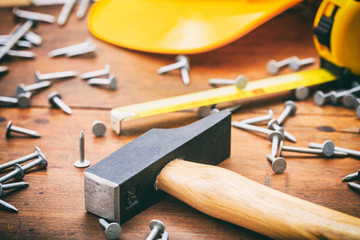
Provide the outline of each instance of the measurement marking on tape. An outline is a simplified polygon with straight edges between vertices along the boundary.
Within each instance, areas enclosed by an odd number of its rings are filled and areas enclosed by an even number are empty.
[[[291,90],[301,86],[304,87],[320,84],[336,80],[338,78],[323,68],[314,70],[305,71],[253,81],[249,82],[244,89],[239,89],[236,85],[224,87],[202,91],[178,96],[162,99],[136,104],[111,109],[111,121],[113,130],[120,135],[121,121],[137,118],[139,118],[156,115],[188,109],[205,106],[242,99]]]

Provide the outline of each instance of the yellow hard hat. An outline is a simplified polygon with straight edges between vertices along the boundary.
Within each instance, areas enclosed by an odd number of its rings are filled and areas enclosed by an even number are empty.
[[[102,40],[122,47],[141,51],[168,54],[191,54],[205,52],[225,45],[239,38],[285,10],[300,2],[302,0],[101,0],[94,3],[89,15],[89,29],[92,34]]]

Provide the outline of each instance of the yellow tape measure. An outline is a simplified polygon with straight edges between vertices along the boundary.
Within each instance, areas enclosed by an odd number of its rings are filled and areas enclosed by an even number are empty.
[[[312,70],[268,78],[261,80],[249,82],[244,89],[240,89],[235,85],[213,89],[158,100],[115,108],[111,109],[111,122],[113,130],[118,134],[120,134],[121,126],[121,121],[132,119],[145,117],[183,110],[188,109],[231,101],[248,98],[290,90],[300,87],[305,87],[324,83],[336,80],[338,78],[325,69],[315,69],[317,70]]]

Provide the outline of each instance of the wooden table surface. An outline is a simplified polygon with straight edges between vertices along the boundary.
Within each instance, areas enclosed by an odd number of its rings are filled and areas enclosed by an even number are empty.
[[[79,133],[82,129],[85,134],[85,156],[93,165],[140,135],[153,128],[174,128],[187,125],[199,119],[195,109],[140,119],[125,125],[120,137],[110,129],[110,109],[116,107],[204,90],[213,88],[207,83],[209,78],[233,78],[243,73],[250,81],[270,77],[265,66],[269,59],[280,60],[295,55],[300,58],[315,57],[316,63],[304,69],[315,69],[319,67],[318,55],[313,45],[312,34],[312,23],[315,12],[308,4],[301,4],[289,10],[238,40],[224,47],[205,53],[190,56],[191,66],[189,87],[183,84],[178,70],[164,75],[157,75],[157,69],[174,61],[175,55],[152,54],[128,50],[98,40],[88,32],[86,19],[78,20],[73,12],[65,26],[40,23],[34,31],[43,37],[43,44],[32,49],[37,55],[32,61],[10,56],[0,63],[9,67],[10,71],[0,77],[0,96],[16,96],[16,86],[22,82],[26,85],[34,83],[34,71],[45,73],[72,70],[82,73],[103,68],[110,63],[111,71],[118,79],[118,88],[114,91],[90,86],[79,77],[54,83],[51,87],[32,97],[30,109],[0,107],[0,164],[28,154],[38,146],[47,158],[49,167],[27,173],[23,179],[30,184],[26,189],[4,193],[0,198],[18,208],[19,213],[0,212],[0,239],[106,239],[103,228],[98,224],[98,217],[86,212],[84,205],[84,169],[74,168],[74,162],[79,159]],[[340,159],[329,159],[293,153],[285,153],[288,166],[284,174],[274,174],[266,157],[272,145],[265,137],[233,128],[231,134],[231,156],[220,165],[259,183],[288,194],[360,218],[360,196],[348,188],[341,178],[360,169],[359,159],[348,157]],[[241,227],[209,217],[169,195],[162,200],[122,225],[121,239],[145,239],[150,230],[148,224],[151,219],[158,219],[164,222],[171,239],[266,239],[266,237]],[[360,150],[359,122],[354,111],[340,106],[317,106],[311,97],[303,101],[296,101],[297,110],[296,115],[285,120],[285,129],[298,138],[295,146],[306,147],[309,142],[323,142],[331,139],[336,145],[352,149]],[[251,100],[242,100],[242,109],[232,115],[232,120],[240,120],[266,114],[271,108],[276,118],[282,111],[286,100],[295,100],[291,92],[282,93]],[[96,56],[49,58],[47,54],[54,49],[82,42],[91,37],[96,45]],[[14,125],[35,130],[41,134],[41,138],[35,139],[17,137],[5,138],[6,124],[10,119]],[[58,91],[73,111],[73,115],[66,115],[62,110],[50,108],[47,97],[53,91]],[[8,34],[15,25],[10,8],[1,8],[0,13],[0,34]],[[57,17],[62,6],[23,7],[23,9],[51,14]],[[103,137],[95,137],[91,129],[93,120],[105,121],[107,131]],[[280,74],[292,73],[286,67]],[[319,86],[310,90],[319,89],[330,90]],[[232,104],[220,104],[219,109]]]

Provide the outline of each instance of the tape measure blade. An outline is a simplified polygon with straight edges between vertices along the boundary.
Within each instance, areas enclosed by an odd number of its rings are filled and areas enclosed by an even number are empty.
[[[111,110],[112,124],[114,130],[118,133],[120,132],[120,125],[119,121],[150,116],[177,111],[216,104],[218,103],[232,101],[242,99],[289,90],[295,89],[300,86],[305,87],[319,84],[335,80],[336,76],[324,69],[313,70],[305,71],[253,81],[249,82],[244,89],[238,89],[235,85],[202,91],[178,96],[162,99],[136,104],[115,108]]]

